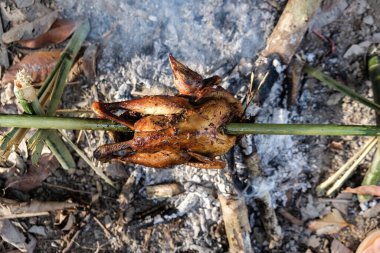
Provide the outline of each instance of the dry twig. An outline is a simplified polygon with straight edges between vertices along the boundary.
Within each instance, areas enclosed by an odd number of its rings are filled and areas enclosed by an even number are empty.
[[[244,198],[240,197],[226,197],[219,193],[218,197],[220,202],[223,215],[223,219],[225,224],[225,228],[229,244],[229,252],[254,252],[251,245],[250,234],[251,231],[248,216],[248,212]]]

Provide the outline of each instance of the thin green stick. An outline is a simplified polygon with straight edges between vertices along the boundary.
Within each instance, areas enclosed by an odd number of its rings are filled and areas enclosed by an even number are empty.
[[[312,135],[335,136],[340,136],[344,135],[349,136],[380,136],[380,127],[375,126],[339,125],[317,124],[269,124],[247,123],[230,123],[225,126],[225,133],[233,135],[255,134],[278,135]],[[38,128],[39,129],[56,129],[79,130],[91,130],[124,131],[131,131],[128,127],[103,119],[86,118],[64,117],[54,117],[34,115],[4,115],[0,114],[0,127]]]
[[[67,76],[74,62],[76,56],[81,47],[82,44],[88,34],[90,29],[90,25],[88,19],[82,23],[82,24],[75,32],[62,54],[68,57],[62,57],[63,61],[58,71],[57,79],[51,95],[51,100],[48,106],[46,114],[49,115],[54,115],[56,110],[58,106],[61,101],[61,97],[63,93],[66,82]]]
[[[84,118],[62,117],[31,115],[0,114],[0,127],[17,127],[24,128],[47,129],[56,129],[79,130],[99,130],[120,131],[122,132],[127,131],[131,131],[128,127],[118,124],[108,120],[91,118]]]
[[[335,80],[334,79],[318,70],[308,66],[304,67],[305,72],[312,76],[331,88],[341,92],[342,93],[363,104],[373,109],[378,113],[380,114],[380,105],[361,96],[349,88],[345,85]]]
[[[256,134],[275,135],[310,135],[333,136],[376,136],[380,135],[380,127],[373,126],[353,125],[340,125],[318,124],[285,124],[243,123],[230,123],[225,126],[226,133],[232,135]]]

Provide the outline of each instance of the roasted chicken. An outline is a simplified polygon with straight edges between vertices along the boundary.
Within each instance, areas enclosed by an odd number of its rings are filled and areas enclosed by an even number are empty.
[[[182,64],[170,55],[169,58],[173,72],[175,85],[179,92],[176,96],[161,95],[157,96],[147,96],[133,100],[110,103],[94,102],[92,108],[99,117],[109,119],[129,127],[135,132],[132,139],[116,143],[103,145],[97,148],[94,154],[95,158],[105,161],[116,159],[125,163],[139,164],[156,168],[164,168],[180,164],[186,164],[200,168],[225,168],[225,162],[215,158],[228,152],[234,145],[237,137],[223,134],[223,126],[227,123],[240,120],[243,113],[242,104],[230,93],[219,86],[222,78],[215,76],[204,79],[201,75]],[[117,115],[116,112],[122,110],[122,114]]]

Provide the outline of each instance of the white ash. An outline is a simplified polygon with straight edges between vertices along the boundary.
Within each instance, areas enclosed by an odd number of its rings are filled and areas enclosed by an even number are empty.
[[[111,2],[87,1],[57,1],[58,8],[66,15],[72,17],[76,15],[92,17],[90,21],[92,27],[90,38],[101,41],[101,36],[111,30],[111,36],[104,43],[105,47],[99,65],[102,72],[108,72],[106,77],[108,85],[114,86],[110,93],[115,94],[123,83],[130,84],[131,88],[138,83],[145,83],[149,85],[161,85],[172,87],[171,73],[167,59],[168,54],[171,53],[191,67],[206,75],[216,73],[226,77],[227,72],[243,58],[251,59],[264,45],[264,35],[270,32],[268,24],[273,24],[274,16],[268,15],[269,11],[261,10],[256,3],[214,1],[214,2],[194,4],[186,1],[166,2],[153,1],[147,2],[129,2],[120,0]],[[120,73],[122,68],[127,75],[120,83],[113,78],[115,69]],[[124,99],[126,94],[118,96]],[[264,27],[258,27],[263,23]],[[270,6],[265,7],[270,10]]]
[[[322,6],[318,11],[315,16],[318,17],[313,19],[310,25],[310,28],[315,30],[319,30],[323,27],[331,23],[341,17],[348,6],[348,4],[346,0],[338,0],[327,4],[325,4],[329,6],[327,8]]]
[[[310,186],[305,179],[305,173],[308,169],[308,159],[302,151],[298,149],[297,141],[294,137],[285,135],[280,136],[272,135],[257,135],[253,137],[259,155],[261,160],[261,165],[264,175],[262,178],[256,178],[253,185],[260,196],[259,192],[270,192],[273,200],[273,208],[278,204],[284,204],[287,199],[284,193],[289,189],[304,191]],[[266,100],[256,118],[256,123],[292,123],[291,116],[300,116],[295,113],[280,107],[274,107],[273,105],[279,104],[282,90],[282,82],[278,81],[273,86],[268,98]]]
[[[246,90],[245,86],[249,85],[247,75],[255,57],[264,46],[265,38],[270,32],[276,17],[273,13],[273,7],[265,2],[257,1],[247,2],[243,1],[229,2],[219,0],[211,2],[194,4],[187,1],[164,1],[137,2],[120,0],[112,1],[66,1],[58,0],[57,5],[64,15],[71,17],[89,17],[92,28],[90,39],[101,43],[104,47],[98,66],[99,74],[95,83],[100,100],[112,101],[130,99],[131,95],[136,96],[162,94],[174,94],[173,78],[167,57],[171,53],[186,64],[206,77],[217,74],[223,77],[223,86],[241,98]],[[221,221],[219,202],[209,193],[210,189],[227,194],[234,191],[228,170],[202,170],[184,166],[177,166],[172,169],[158,170],[130,165],[129,169],[141,168],[143,184],[149,185],[175,181],[185,185],[186,192],[175,205],[183,212],[187,212],[188,218],[184,217],[185,228],[177,230],[185,239],[183,249],[192,249],[200,247],[202,252],[218,248],[216,242],[207,241],[202,244],[203,235],[209,235],[211,226]],[[271,196],[272,206],[286,202],[285,190],[304,191],[310,186],[304,181],[305,171],[310,170],[305,154],[307,147],[298,147],[299,138],[287,136],[252,136],[244,141],[243,152],[250,155],[253,151],[252,144],[256,142],[264,175],[251,182],[258,189],[262,189],[264,193]],[[249,114],[258,114],[257,122],[274,123],[288,123],[298,119],[305,120],[295,111],[288,111],[279,107],[272,108],[278,103],[282,83],[278,83],[273,87],[269,100],[260,108],[252,105],[248,109]],[[308,106],[315,94],[305,92],[300,99]],[[141,242],[131,241],[129,250],[142,250]],[[317,121],[319,117],[313,115],[307,118],[311,121]],[[244,164],[238,161],[238,167],[244,171]],[[276,64],[278,72],[282,72],[283,66]],[[248,195],[249,201],[258,195]],[[112,34],[104,40],[103,35],[107,36],[108,31]],[[154,244],[158,249],[162,246]]]

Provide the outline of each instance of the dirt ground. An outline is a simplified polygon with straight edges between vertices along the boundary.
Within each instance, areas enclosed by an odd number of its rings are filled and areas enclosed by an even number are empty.
[[[350,158],[370,138],[364,137],[247,136],[243,137],[232,151],[223,157],[229,164],[224,170],[202,170],[183,165],[161,170],[141,166],[94,162],[100,168],[115,182],[116,188],[107,184],[73,151],[77,167],[68,171],[58,167],[38,188],[25,192],[10,188],[4,189],[2,197],[19,201],[68,201],[80,204],[76,208],[35,217],[12,220],[23,233],[31,235],[38,240],[34,252],[228,252],[228,244],[217,194],[236,190],[246,200],[251,231],[249,236],[254,252],[354,252],[368,232],[378,227],[378,200],[361,205],[354,194],[338,194],[342,189],[359,185],[372,159],[373,152],[368,155],[350,178],[336,194],[329,197],[317,193],[316,187]],[[83,77],[66,87],[62,107],[68,109],[89,109],[93,100],[118,101],[147,95],[172,94],[176,92],[168,59],[170,53],[206,77],[218,74],[223,77],[222,86],[241,99],[246,96],[255,62],[287,1],[218,1],[193,3],[186,1],[98,1],[94,0],[74,1],[35,1],[2,1],[7,10],[21,9],[17,4],[32,2],[30,6],[38,3],[52,10],[58,10],[62,17],[78,20],[89,19],[91,30],[85,45],[99,45],[95,79],[91,81]],[[380,9],[376,0],[325,0],[313,20],[296,54],[297,58],[322,70],[367,98],[373,98],[366,65],[369,50],[380,43]],[[299,92],[293,105],[288,103],[290,81],[287,77],[285,67],[280,64],[277,76],[263,101],[252,103],[245,116],[258,123],[360,124],[375,125],[375,114],[371,109],[323,85],[315,79],[302,75]],[[96,147],[109,142],[109,136],[102,131],[64,131],[91,158]],[[332,233],[317,233],[308,229],[310,222],[330,213],[334,209],[338,209],[349,226]],[[6,166],[0,166],[3,188],[11,174],[24,175],[32,163],[23,145],[10,159],[9,163],[16,164],[17,170],[10,173]],[[148,199],[147,186],[178,182],[184,191],[174,198]],[[13,84],[0,86],[0,113],[20,113],[13,92]],[[8,47],[10,60],[29,51],[11,43]],[[15,248],[4,240],[1,245],[1,252],[8,252]]]

